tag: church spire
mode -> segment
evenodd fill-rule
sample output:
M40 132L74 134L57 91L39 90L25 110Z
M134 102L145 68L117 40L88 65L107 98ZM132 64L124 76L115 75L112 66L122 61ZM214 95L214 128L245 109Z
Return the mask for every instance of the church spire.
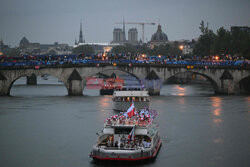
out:
M82 21L80 24L80 28L79 41L78 43L83 43L83 39L82 28Z
M77 41L75 37L75 45L77 45Z
M124 38L123 41L126 41L126 36L125 29L125 25L124 16L123 19L123 34Z

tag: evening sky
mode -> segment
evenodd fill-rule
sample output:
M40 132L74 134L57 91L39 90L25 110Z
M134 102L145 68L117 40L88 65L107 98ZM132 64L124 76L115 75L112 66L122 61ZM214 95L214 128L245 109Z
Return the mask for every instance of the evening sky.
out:
M232 26L250 26L250 0L0 0L0 35L5 43L14 46L18 46L21 39L25 35L30 42L51 43L57 42L73 44L75 39L79 37L80 22L82 19L83 29L83 35L86 42L110 42L113 37L113 28L120 28L123 26L115 23L122 22L123 18L128 22L151 22L160 23L164 32L168 35L169 40L191 39L199 37L200 33L199 29L199 25L202 20L209 23L209 28L216 30L222 26L228 29ZM145 27L145 40L149 40L158 27L149 25ZM139 33L138 35L141 39L141 27L138 25L126 25L126 32L130 28L136 27Z

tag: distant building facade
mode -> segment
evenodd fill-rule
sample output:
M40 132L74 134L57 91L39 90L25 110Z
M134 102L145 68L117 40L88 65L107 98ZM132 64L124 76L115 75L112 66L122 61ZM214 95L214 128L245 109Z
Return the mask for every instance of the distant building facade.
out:
M125 40L124 33L122 30L123 29L118 28L114 28L113 33L113 39L112 43L115 43L122 44L126 42Z
M241 31L246 32L250 34L250 27L246 26L232 26L231 28L231 32L237 31Z
M129 43L133 45L134 45L138 44L138 33L136 28L131 28L130 30L129 28L128 35L128 43Z
M179 49L181 50L183 55L188 55L193 53L193 50L195 46L195 39L191 40L193 41L187 40L181 39L183 40L174 41L179 43Z
M0 43L0 55L2 55L2 54L7 52L11 49L7 44L6 46L1 38Z
M150 48L153 49L155 46L164 45L168 43L168 39L167 35L163 32L160 23L156 32L156 33L153 34L151 38L150 44Z
M25 37L23 37L20 42L19 44L19 48L21 52L21 54L28 54L26 53L31 54L39 54L40 52L40 43L33 43L29 42L29 40Z
M73 47L77 47L83 45L88 45L92 47L94 51L94 54L102 53L106 52L110 52L114 46L120 45L118 44L114 44L116 43L111 44L107 43L83 43L81 44L76 45Z
M125 23L123 19L123 29L119 28L114 28L113 33L113 41L111 43L119 44L123 44L127 43L125 29Z
M47 44L33 43L29 42L29 40L25 37L23 37L20 42L19 44L19 48L21 52L21 54L43 54L58 55L67 54L71 54L71 52L72 48L67 44L60 44L57 42L56 42L53 44Z

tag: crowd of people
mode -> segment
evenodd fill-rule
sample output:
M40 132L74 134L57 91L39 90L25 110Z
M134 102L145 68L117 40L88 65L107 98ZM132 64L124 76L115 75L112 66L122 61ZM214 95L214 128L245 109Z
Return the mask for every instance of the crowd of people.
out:
M154 110L150 110L150 109L145 107L144 109L139 110L135 110L133 115L134 116L130 117L125 113L127 112L120 112L120 114L116 115L114 115L106 119L107 126L108 125L131 125L146 126L151 123L152 123L153 119L157 116L157 112Z
M156 56L152 56L141 54L136 55L138 56L133 56L125 54L103 54L85 55L81 54L79 55L23 55L15 57L4 56L0 56L0 66L39 66L43 65L44 66L72 64L78 65L83 64L100 64L104 63L109 64L120 64L118 63L127 64L162 64L185 65L194 65L215 66L233 66L250 67L250 61L239 57L225 56L208 56L203 58L195 56L190 57L180 56L166 56L160 55Z
M124 149L135 149L150 148L151 146L151 139L147 136L140 135L136 136L135 136L134 140L130 140L124 134L122 135L118 135L118 138L115 142L114 137L114 135L111 135L106 138L103 142L98 145L100 146L104 146L109 148Z

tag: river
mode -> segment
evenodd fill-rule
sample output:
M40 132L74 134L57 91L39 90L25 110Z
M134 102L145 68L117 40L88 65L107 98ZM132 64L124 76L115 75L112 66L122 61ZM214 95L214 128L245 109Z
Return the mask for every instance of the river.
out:
M40 85L34 86L26 86L24 80L19 79L12 88L10 97L0 97L0 167L26 167L30 166L39 167L73 167L96 166L110 166L106 164L96 164L89 157L92 146L95 142L97 137L96 132L101 132L105 118L116 113L112 109L112 96L99 96L98 90L84 90L84 96L76 97L67 96L66 88L53 77L48 80L39 79ZM172 167L182 166L189 167L199 166L206 167L219 167L223 166L230 167L250 167L250 96L215 96L211 87L204 85L164 85L161 91L161 95L152 97L150 107L158 111L158 117L155 121L158 123L161 136L163 143L159 153L155 161L148 163L130 165L133 166L142 166L147 167L154 166L163 167L161 166Z

